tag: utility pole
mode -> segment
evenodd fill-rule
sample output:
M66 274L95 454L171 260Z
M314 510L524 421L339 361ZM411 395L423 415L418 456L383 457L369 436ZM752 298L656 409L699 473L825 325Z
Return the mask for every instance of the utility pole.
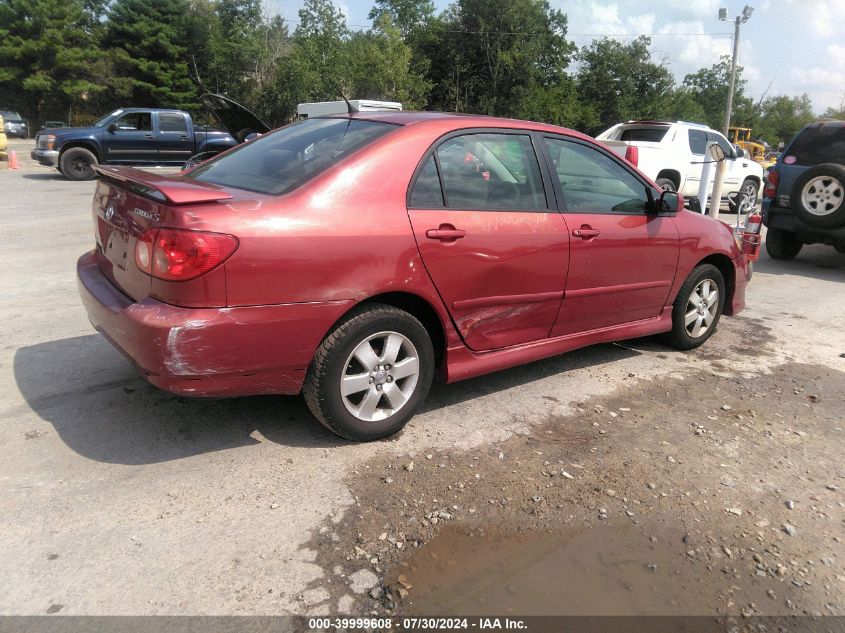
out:
M735 87L736 69L739 47L740 25L748 21L752 14L754 8L746 4L741 14L734 19L735 28L730 80L723 133L727 138L730 125ZM723 21L728 21L726 8L719 9L719 19Z

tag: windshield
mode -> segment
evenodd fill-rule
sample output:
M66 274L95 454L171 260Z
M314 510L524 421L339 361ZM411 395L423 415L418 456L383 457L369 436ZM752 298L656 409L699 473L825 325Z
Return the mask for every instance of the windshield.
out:
M391 124L343 118L339 119L312 119L292 124L280 130L240 146L235 150L206 163L187 174L187 178L209 183L275 195L291 191L356 150L364 147L397 127Z
M22 120L22 117L17 112L11 111L0 111L0 115L6 120Z
M95 127L101 127L105 125L111 118L120 114L124 110L118 109L108 114L96 121L93 125Z

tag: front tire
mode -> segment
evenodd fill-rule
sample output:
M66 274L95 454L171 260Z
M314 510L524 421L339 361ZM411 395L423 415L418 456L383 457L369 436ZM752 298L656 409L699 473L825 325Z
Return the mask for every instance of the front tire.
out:
M777 228L769 228L766 234L765 247L770 258L777 260L791 260L795 258L802 248L803 244L793 233Z
M725 295L725 283L723 275L714 265L702 264L693 269L680 289L673 305L672 319L673 327L671 331L662 336L665 343L679 350L690 350L701 346L715 331L724 307Z
M746 178L743 182L738 192L737 192L735 201L729 201L729 211L733 213L748 214L752 213L756 210L758 199L759 187L756 181L750 178ZM741 205L737 204L741 198L743 201Z
M59 165L60 172L69 180L78 181L90 180L94 178L95 174L93 167L98 164L96 156L90 151L84 148L78 147L74 147L63 152L60 158Z
M423 325L411 314L388 305L374 303L364 305L356 309L326 337L318 349L306 375L303 392L307 405L316 419L337 435L356 441L372 441L394 434L405 426L429 391L434 374L434 351L430 336Z

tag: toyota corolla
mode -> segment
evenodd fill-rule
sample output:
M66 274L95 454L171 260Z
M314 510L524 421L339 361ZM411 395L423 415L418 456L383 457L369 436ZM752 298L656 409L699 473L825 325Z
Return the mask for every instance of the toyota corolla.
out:
M685 350L701 346L715 331L721 314L733 315L743 308L749 267L729 228L710 218L685 210L677 193L664 192L633 166L582 133L532 122L436 113L367 113L307 119L242 145L179 176L167 177L128 168L102 167L93 203L96 244L78 263L79 291L93 326L128 357L146 379L161 388L186 396L234 396L302 393L315 417L334 432L353 440L373 440L399 431L418 409L435 377L450 383L602 342L658 334L670 345Z

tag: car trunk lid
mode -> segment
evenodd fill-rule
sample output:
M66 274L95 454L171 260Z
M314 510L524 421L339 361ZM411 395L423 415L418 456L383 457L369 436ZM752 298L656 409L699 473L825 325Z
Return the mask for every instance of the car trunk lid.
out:
M135 261L135 251L139 236L147 229L177 224L174 219L183 206L231 199L233 195L213 185L152 174L136 169L99 166L95 169L101 177L94 198L92 211L95 227L97 261L104 275L125 294L135 301L140 301L151 293L152 277L138 267Z

